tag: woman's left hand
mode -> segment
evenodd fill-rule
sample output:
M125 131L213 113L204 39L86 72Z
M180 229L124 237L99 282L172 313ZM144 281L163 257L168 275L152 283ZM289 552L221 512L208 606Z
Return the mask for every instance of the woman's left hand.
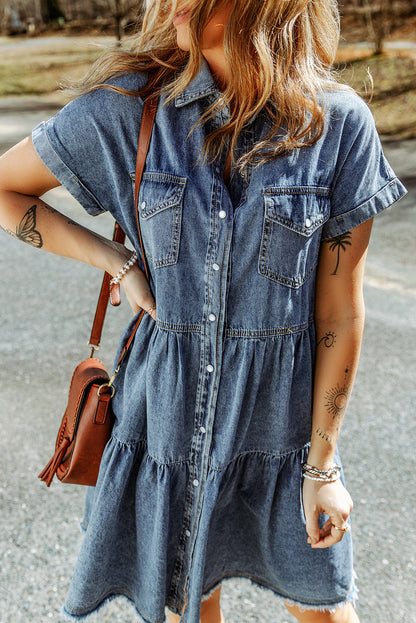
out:
M306 528L308 535L308 541L312 548L327 548L342 540L344 534L350 530L349 525L347 521L353 507L352 499L340 480L329 483L323 483L304 478L303 487L303 502L306 521ZM320 514L327 514L329 518L321 529L319 526L319 518Z

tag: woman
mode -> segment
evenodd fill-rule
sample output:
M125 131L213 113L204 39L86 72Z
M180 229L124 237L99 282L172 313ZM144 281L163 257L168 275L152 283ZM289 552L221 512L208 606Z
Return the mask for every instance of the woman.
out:
M76 619L87 615L116 595L128 596L145 622L163 622L165 605L170 609L170 621L217 623L223 620L220 608L220 585L228 577L245 577L275 592L299 622L357 623L350 529L351 498L344 487L336 444L357 369L364 319L362 280L372 218L406 192L385 161L369 110L351 90L336 84L329 73L339 38L337 12L333 0L190 0L174 3L151 2L132 52L110 52L84 80L83 94L0 159L0 226L38 248L80 260L116 275L132 256L130 251L70 221L38 198L46 191L63 183L91 215L110 210L139 250L133 195L137 138L145 96L160 91L160 100L139 197L140 224L151 271L149 285L135 263L120 281L134 312L144 308L149 313L119 374L113 404L116 422L104 455L96 488L88 491L84 523L85 535L64 611Z

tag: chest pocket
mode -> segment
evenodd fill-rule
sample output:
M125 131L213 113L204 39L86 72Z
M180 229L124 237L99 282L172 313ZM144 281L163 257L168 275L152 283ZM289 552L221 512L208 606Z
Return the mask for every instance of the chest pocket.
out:
M285 188L269 187L264 190L264 216L262 237L259 258L259 273L278 283L295 289L301 287L315 269L318 259L322 225L329 217L330 210L329 189L324 187L289 187Z
M180 177L165 173L155 172L144 172L139 192L138 209L142 234L147 257L153 264L155 268L158 268L175 264L178 259L180 243L184 192L186 185L186 178ZM136 176L132 175L133 183Z

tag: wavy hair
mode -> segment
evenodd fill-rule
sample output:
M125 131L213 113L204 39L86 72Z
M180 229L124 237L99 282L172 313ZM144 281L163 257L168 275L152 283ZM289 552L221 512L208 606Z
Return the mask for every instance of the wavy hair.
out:
M222 96L207 109L198 123L205 123L226 107L231 111L230 120L207 135L204 154L212 161L229 147L233 156L239 133L263 109L270 119L270 131L237 161L237 165L242 171L248 164L259 163L274 159L296 149L312 145L319 140L324 128L324 111L321 103L323 92L341 87L331 73L339 38L339 16L336 0L232 0L233 6L224 34L224 49L229 68L229 81ZM146 97L149 93L167 89L168 101L184 90L201 68L202 56L200 43L204 29L218 7L228 0L194 0L189 23L190 51L185 52L178 48L175 29L172 22L178 6L186 6L186 0L149 0L137 33L131 37L127 48L109 50L93 66L74 91L78 94L104 87L124 93ZM149 80L145 88L135 93L109 85L107 81L126 72L149 72Z

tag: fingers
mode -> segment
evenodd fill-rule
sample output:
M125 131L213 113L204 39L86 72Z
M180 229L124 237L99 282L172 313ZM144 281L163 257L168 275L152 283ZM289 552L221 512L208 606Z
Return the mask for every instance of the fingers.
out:
M307 513L305 509L306 525L306 529L308 536L307 540L310 545L314 545L319 542L321 537L321 533L319 525L319 511L315 510Z
M152 317L156 322L156 304L148 283L142 271L137 267L133 267L126 275L123 279L121 283L125 291L127 298L134 313L136 313L142 309Z
M311 545L314 549L321 549L329 547L341 541L345 534L350 531L350 525L346 522L339 526L333 523L334 519L330 517L325 523L321 530L321 536L320 540L316 543Z
M147 309L144 310L152 317L155 322L156 320L156 307L154 303L153 301L153 304Z
M142 309L153 318L154 321L156 321L156 305L154 300L150 292L140 300L140 304L135 302L132 306L133 311L136 313Z

